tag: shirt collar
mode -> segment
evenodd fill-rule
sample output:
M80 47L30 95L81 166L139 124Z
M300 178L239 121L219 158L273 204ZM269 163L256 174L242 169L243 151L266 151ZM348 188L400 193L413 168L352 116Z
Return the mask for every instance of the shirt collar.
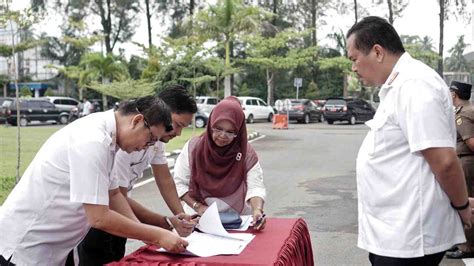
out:
M412 59L412 57L406 52L404 52L400 57L395 65L392 70L392 71L385 82L381 87L379 92L379 96L382 101L388 92L393 86L393 82L395 81L404 65Z

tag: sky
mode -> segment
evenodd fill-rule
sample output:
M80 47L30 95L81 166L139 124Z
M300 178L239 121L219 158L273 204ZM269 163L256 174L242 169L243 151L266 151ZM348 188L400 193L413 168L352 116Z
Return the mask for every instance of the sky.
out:
M402 16L395 19L394 26L399 35L411 35L428 36L432 38L435 50L438 50L439 32L439 9L438 0L409 0L407 8L403 11ZM464 39L467 44L474 44L473 36L474 32L474 27L472 21L457 20L454 16L450 16L445 23L444 36L444 54L448 56L448 51L456 43L459 36L465 35ZM342 31L346 32L354 22L354 15L340 15L335 11L331 11L324 19L326 24L318 27L318 42L322 45L335 46L332 40L326 37L329 33ZM47 29L47 33L51 35L60 36L59 25L63 22L61 18L52 13L49 14L38 28L42 30ZM139 19L137 30L131 41L148 44L145 17L143 14ZM387 17L387 11L373 5L374 0L359 0L359 3L368 11L369 15L375 15ZM127 57L133 54L140 54L141 50L136 45L130 44L123 44L119 46L126 50ZM161 21L155 18L153 25L153 30L154 42L156 42L160 34L163 30ZM31 0L14 0L12 4L12 9L26 8ZM467 4L466 11L473 16L474 0L465 0ZM97 21L88 21L92 32L94 27L98 29L100 25ZM474 45L469 45L465 52L474 51ZM345 0L349 5L354 2L351 0ZM100 45L96 45L95 50L100 50ZM214 0L208 2L216 2Z

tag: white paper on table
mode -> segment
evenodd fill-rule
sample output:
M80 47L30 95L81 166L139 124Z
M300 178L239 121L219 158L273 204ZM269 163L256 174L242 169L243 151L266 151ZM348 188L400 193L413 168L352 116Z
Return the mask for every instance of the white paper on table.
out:
M240 227L235 229L230 229L228 230L237 231L247 231L250 226L252 221L252 215L241 215L242 222Z
M193 255L202 257L206 257L218 255L227 255L240 254L255 236L255 235L247 233L228 233L224 228L220 220L216 204L214 203L209 206L200 219L197 228L204 233L196 232L196 231L184 239L188 241L188 245L185 252L180 253L184 255ZM161 248L157 251L167 252L165 249Z

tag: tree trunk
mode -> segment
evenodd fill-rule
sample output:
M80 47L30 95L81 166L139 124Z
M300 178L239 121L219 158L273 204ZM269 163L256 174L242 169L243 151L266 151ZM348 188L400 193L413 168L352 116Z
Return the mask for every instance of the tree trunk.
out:
M6 80L5 83L3 85L3 93L4 97L7 97L8 96L7 89L8 83Z
M358 7L357 0L354 0L354 9L355 19L355 23L359 22L358 21Z
M220 76L216 76L216 97L220 98L219 97L220 81Z
M108 107L107 96L104 94L102 94L103 110L104 111L106 111ZM102 80L102 84L108 84L110 83L110 79L108 78L103 78Z
M152 31L151 20L151 16L152 16L150 12L150 5L149 0L145 0L146 11L147 25L148 34L149 48L150 50L152 47L152 36L151 29Z
M447 0L439 0L440 8L440 15L439 13L440 19L439 24L440 30L439 49L439 53L438 66L437 71L442 78L443 76L443 52L444 46L443 42L444 34L444 30L445 10L445 1Z
M387 0L388 7L389 11L389 23L393 25L394 20L393 15L393 9L392 2L391 0Z
M266 69L267 88L267 104L271 106L273 105L274 99L274 72L268 69Z
M316 0L311 0L311 18L312 36L312 46L316 46L317 44L317 32L316 25L317 15Z
M225 77L224 98L230 96L231 94L231 76L229 75ZM230 67L230 42L228 38L227 37L227 41L225 43L225 65L226 67Z

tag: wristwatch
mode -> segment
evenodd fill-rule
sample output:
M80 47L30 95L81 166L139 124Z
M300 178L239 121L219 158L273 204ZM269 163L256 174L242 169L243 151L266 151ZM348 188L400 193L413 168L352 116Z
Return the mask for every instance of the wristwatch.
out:
M172 229L173 231L174 227L169 217L165 216L165 220L168 225L171 231Z

